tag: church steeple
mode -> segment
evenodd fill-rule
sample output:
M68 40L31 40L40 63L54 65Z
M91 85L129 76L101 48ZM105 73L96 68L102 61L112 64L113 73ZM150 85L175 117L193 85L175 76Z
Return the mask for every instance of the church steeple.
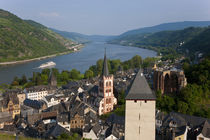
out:
M112 111L114 107L115 104L117 104L117 100L114 96L113 91L113 78L114 78L112 74L109 75L108 65L106 57L106 50L105 48L104 60L103 65L102 74L99 81L98 92L100 97L102 97L100 101L98 110L99 115L105 114Z
M53 86L57 86L57 80L53 72L53 71L50 73L49 82L48 81L49 85Z
M105 49L104 60L103 64L102 75L104 76L108 76L109 74L108 66L106 56L106 47Z

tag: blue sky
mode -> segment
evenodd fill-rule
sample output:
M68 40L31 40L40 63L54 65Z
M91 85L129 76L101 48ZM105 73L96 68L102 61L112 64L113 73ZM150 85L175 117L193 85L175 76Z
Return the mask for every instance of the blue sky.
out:
M162 23L174 22L179 21L199 21L206 20L210 21L210 0L0 0L0 8L11 12L24 19L31 19L36 21L48 27L51 27L60 30L75 32L86 34L115 35L120 34L128 30L144 27L155 25Z

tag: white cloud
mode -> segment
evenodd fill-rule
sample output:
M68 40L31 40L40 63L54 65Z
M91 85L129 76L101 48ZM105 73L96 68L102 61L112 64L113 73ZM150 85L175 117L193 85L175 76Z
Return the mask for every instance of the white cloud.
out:
M41 17L54 18L60 17L60 15L56 12L42 12L39 14Z

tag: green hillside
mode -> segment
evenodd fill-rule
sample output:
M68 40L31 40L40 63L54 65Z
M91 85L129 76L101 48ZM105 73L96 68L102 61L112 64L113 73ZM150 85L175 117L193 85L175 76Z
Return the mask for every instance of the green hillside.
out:
M40 24L30 20L23 20L12 14L6 11L0 9L0 62L4 62L18 60L22 60L44 56L58 53L68 51L68 50L71 46L76 45L71 41L66 39L54 32L50 30L46 27Z
M180 30L191 27L205 27L210 26L210 21L184 21L180 22L177 22L165 23L149 27L147 27L131 30L124 33L117 37L117 38L121 38L125 36L132 35L137 35L147 33L152 33L164 31L169 31L169 30L171 31Z
M195 37L189 41L184 44L181 49L186 51L187 50L191 53L189 54L193 54L197 52L201 52L207 55L209 55L210 53L210 27L208 28L202 32L196 37Z
M121 38L116 39L109 41L109 43L125 45L134 46L151 49L158 51L164 54L169 54L170 52L178 50L178 52L183 53L187 52L186 51L187 49L190 54L191 54L197 51L202 52L206 54L210 54L210 27L190 27L182 30L170 31L164 31L152 33L148 33L132 35L128 35Z

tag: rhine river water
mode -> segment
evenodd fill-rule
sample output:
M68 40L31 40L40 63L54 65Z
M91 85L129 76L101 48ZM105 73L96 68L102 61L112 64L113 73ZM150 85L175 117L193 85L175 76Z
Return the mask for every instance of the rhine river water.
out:
M156 52L150 50L133 47L117 45L107 44L103 42L91 42L93 43L86 44L81 50L77 52L51 58L24 63L20 64L10 65L4 66L0 66L0 84L5 83L10 83L13 79L16 76L21 77L24 73L27 77L31 77L33 72L39 72L42 70L37 68L38 67L42 64L46 62L51 61L55 62L56 64L55 68L59 69L59 71L66 70L70 70L74 68L78 70L83 73L92 65L95 65L97 60L102 59L103 59L104 55L104 51L106 47L107 57L109 59L119 59L122 61L128 60L129 59L136 55L140 55L143 58L156 56Z

